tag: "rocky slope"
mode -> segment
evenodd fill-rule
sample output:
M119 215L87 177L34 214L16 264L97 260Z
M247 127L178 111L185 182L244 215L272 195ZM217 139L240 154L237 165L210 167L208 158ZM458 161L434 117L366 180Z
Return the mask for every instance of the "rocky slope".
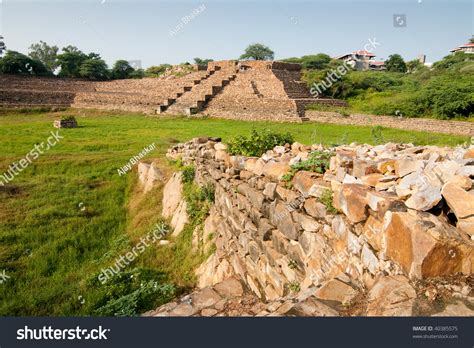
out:
M201 185L212 184L215 189L215 202L201 229L196 229L193 242L197 248L207 248L214 243L217 249L197 271L198 290L147 315L365 315L370 316L453 315L473 315L474 221L474 147L443 148L405 144L389 144L374 146L353 144L330 149L333 153L328 170L323 174L305 170L293 171L293 177L286 176L294 165L303 165L313 152L328 151L319 146L306 146L297 143L276 147L259 158L229 156L226 145L215 139L199 138L171 148L167 156L195 166L195 183ZM165 187L163 216L170 218L176 236L187 222L186 201L182 194L181 173L176 173Z

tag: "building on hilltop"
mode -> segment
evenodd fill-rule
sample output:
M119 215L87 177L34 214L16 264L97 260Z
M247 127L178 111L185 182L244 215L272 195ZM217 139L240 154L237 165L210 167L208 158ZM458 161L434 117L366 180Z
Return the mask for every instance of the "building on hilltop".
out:
M374 59L376 55L368 51L364 50L359 50L353 52L344 54L336 57L334 59L342 60L352 67L357 70L385 70L385 66L383 61L377 61Z
M459 52L470 53L470 54L474 53L474 43L467 43L451 50L449 51L454 54L455 53Z

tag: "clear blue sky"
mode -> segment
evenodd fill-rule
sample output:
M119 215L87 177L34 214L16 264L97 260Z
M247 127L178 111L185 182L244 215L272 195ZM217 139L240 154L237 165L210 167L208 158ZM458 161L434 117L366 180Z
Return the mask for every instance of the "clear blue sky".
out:
M209 58L216 60L237 58L249 43L262 42L274 50L277 59L321 52L334 56L364 47L368 40L375 38L380 45L373 50L378 58L386 58L393 53L400 53L407 61L422 53L426 54L428 62L436 61L448 54L449 50L468 41L474 30L474 11L473 0L459 0L339 1L222 1L148 1L86 0L82 1L0 0L0 34L4 36L8 48L26 53L30 44L42 40L60 47L71 44L86 52L98 52L110 64L118 59L141 60L143 67L164 63L192 62L194 57ZM203 4L206 8L174 34L169 34L181 23L181 19ZM393 27L393 14L406 14L406 27Z

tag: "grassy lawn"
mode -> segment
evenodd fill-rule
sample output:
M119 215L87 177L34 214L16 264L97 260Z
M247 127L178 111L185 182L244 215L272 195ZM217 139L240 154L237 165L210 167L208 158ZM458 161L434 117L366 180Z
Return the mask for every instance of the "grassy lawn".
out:
M146 158L161 158L164 170L169 173L171 169L163 155L171 144L198 136L220 136L225 140L236 134L246 134L254 127L291 132L298 142L332 144L352 141L372 143L381 138L372 136L371 127L353 127L312 123L298 124L259 122L244 122L216 119L161 118L132 114L119 114L92 111L68 110L60 113L32 113L4 112L0 114L0 174L4 173L10 164L20 160L38 143L45 142L53 128L53 120L59 116L75 115L81 128L60 130L61 141L36 159L9 184L0 188L0 274L3 270L9 278L0 285L0 315L85 315L98 314L97 309L115 299L136 289L135 280L120 281L106 286L96 283L97 275L101 269L107 267L145 235L160 218L161 202L161 186L145 196L137 192L136 169L119 177L117 170L146 147L155 142L156 148ZM146 269L140 274L145 280L156 279L161 284L171 284L179 290L193 285L193 268L201 259L190 254L190 234L189 229L170 246L151 246L127 268L132 279L134 269ZM466 137L382 129L383 141L407 142L453 146L468 141ZM145 305L151 308L168 297L159 295Z

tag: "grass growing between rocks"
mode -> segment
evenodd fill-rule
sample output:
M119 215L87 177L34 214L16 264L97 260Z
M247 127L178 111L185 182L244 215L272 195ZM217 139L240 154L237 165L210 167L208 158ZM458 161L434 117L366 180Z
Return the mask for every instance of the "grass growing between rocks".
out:
M299 143L338 143L344 135L347 142L355 141L372 143L370 127L353 127L311 123L301 124L290 124L263 122L244 122L216 119L190 119L182 117L157 118L134 114L120 114L108 112L69 110L58 112L40 112L0 112L0 175L5 172L9 165L22 159L35 145L45 141L52 130L53 119L70 116L76 117L80 128L59 130L62 138L58 144L37 158L10 183L0 188L0 272L4 271L9 278L0 285L0 315L83 315L100 314L99 308L106 306L106 314L123 309L137 311L126 303L137 300L133 296L120 300L138 290L140 282L121 282L112 288L94 282L96 275L135 245L160 220L162 185L144 196L138 196L136 168L121 177L117 171L144 148L155 142L157 148L145 158L163 158L168 147L177 142L186 141L196 136L220 136L225 141L236 135L249 133L252 128L265 128L278 132L289 131ZM150 246L124 270L132 275L138 269L144 283L156 281L161 285L171 284L178 289L193 286L193 268L197 261L191 254L192 226L188 226L172 244L167 246ZM382 129L385 141L410 142L453 146L469 140L462 137ZM142 307L155 305L168 298L171 290L165 287L155 300L148 297L150 284L142 293Z

